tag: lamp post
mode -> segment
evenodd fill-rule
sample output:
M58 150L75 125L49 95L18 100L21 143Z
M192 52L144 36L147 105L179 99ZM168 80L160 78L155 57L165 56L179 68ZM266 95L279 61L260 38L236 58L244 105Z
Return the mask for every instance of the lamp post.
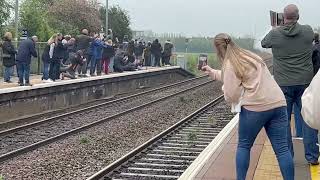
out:
M15 3L15 40L18 41L18 20L19 6L19 0L16 0Z
M107 36L108 34L108 0L106 0L106 23L105 32Z

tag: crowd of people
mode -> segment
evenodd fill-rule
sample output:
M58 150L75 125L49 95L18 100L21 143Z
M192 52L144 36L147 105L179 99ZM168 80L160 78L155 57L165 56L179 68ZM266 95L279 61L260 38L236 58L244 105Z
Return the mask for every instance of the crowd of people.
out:
M165 43L163 48L158 39L156 39L152 42L145 43L143 40L138 39L129 41L126 35L121 44L116 37L113 42L111 35L89 34L88 29L83 29L80 35L73 37L69 35L64 36L60 33L55 34L48 40L41 56L43 64L42 71L43 73L42 80L47 83L66 78L73 79L80 77L100 76L104 73L105 74L116 72L133 71L142 69L143 66L155 66L160 67L161 65L166 66L170 65L170 58L172 54L174 46L168 39ZM7 83L12 83L11 78L15 65L19 79L18 85L23 86L28 86L32 85L29 80L31 59L38 56L35 45L39 39L35 36L22 41L19 44L18 50L16 50L12 43L12 34L8 31L4 36L2 46L3 53L4 81ZM162 64L160 61L162 58Z
M296 5L291 4L285 7L284 12L284 25L274 27L261 42L262 48L272 48L273 60L274 78L270 73L266 64L259 56L236 45L229 35L224 33L217 35L214 39L214 44L217 50L218 59L222 62L222 70L215 70L208 66L201 68L215 80L220 80L224 83L222 87L226 101L231 104L233 111L240 113L238 130L239 137L236 155L236 166L237 180L245 180L250 162L250 151L259 132L264 128L270 140L278 161L282 175L284 180L295 180L294 151L291 130L291 114L294 106L296 126L295 140L303 140L306 161L312 166L319 164L318 130L312 128L306 124L301 114L302 103L301 98L305 90L309 85L319 69L320 63L320 54L319 35L314 33L310 25L302 25L298 23L299 17L299 11Z

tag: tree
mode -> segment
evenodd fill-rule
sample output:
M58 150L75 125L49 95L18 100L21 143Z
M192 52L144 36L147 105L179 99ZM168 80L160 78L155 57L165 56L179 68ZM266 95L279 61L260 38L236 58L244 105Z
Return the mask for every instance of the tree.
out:
M85 28L92 32L100 32L102 24L99 18L100 14L99 13L99 5L96 0L56 0L53 4L49 9L50 20L53 27L59 31L64 34L70 34L68 33L74 34L78 33L81 29Z
M3 31L3 30L5 22L8 20L10 16L11 10L14 7L6 0L0 0L0 31L2 35Z
M50 37L54 32L54 30L49 26L47 8L52 5L52 1L50 0L25 0L21 5L20 16L20 20L22 28L28 30L29 36L36 35L39 37L40 41L45 41L49 39Z
M112 29L114 38L115 37L119 37L118 38L121 42L123 38L127 34L130 40L132 37L132 31L130 27L130 18L127 12L119 7L120 6L112 6L108 11L108 16L109 28ZM100 7L100 18L103 23L103 27L105 27L106 14L106 10L105 7Z

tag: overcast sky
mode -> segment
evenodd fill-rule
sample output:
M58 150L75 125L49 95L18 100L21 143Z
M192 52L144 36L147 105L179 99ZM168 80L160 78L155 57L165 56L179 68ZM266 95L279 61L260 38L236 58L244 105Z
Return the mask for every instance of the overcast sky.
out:
M109 0L109 5L118 5L128 11L132 21L131 27L135 30L151 30L159 33L170 32L181 33L189 36L193 35L212 36L220 32L226 32L237 36L246 35L253 35L259 38L265 34L270 28L270 23L269 10L282 11L284 6L291 3L297 4L300 10L300 22L303 24L309 24L315 27L319 26L320 20L319 0Z

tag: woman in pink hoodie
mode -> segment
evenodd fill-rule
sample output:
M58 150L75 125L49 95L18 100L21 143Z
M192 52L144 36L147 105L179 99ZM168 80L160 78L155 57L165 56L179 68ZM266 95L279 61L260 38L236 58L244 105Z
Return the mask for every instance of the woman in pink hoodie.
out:
M293 158L288 148L287 133L287 126L288 122L285 98L280 88L275 81L261 57L249 51L243 49L236 45L229 35L223 33L216 36L214 40L214 44L216 48L218 58L222 64L222 70L215 70L206 65L202 69L214 80L218 80L224 82L223 90L226 101L233 105L240 105L239 134L239 140L236 157L237 180L245 180L250 160L250 150L259 132L264 127L277 157L284 180L294 180L294 169Z

